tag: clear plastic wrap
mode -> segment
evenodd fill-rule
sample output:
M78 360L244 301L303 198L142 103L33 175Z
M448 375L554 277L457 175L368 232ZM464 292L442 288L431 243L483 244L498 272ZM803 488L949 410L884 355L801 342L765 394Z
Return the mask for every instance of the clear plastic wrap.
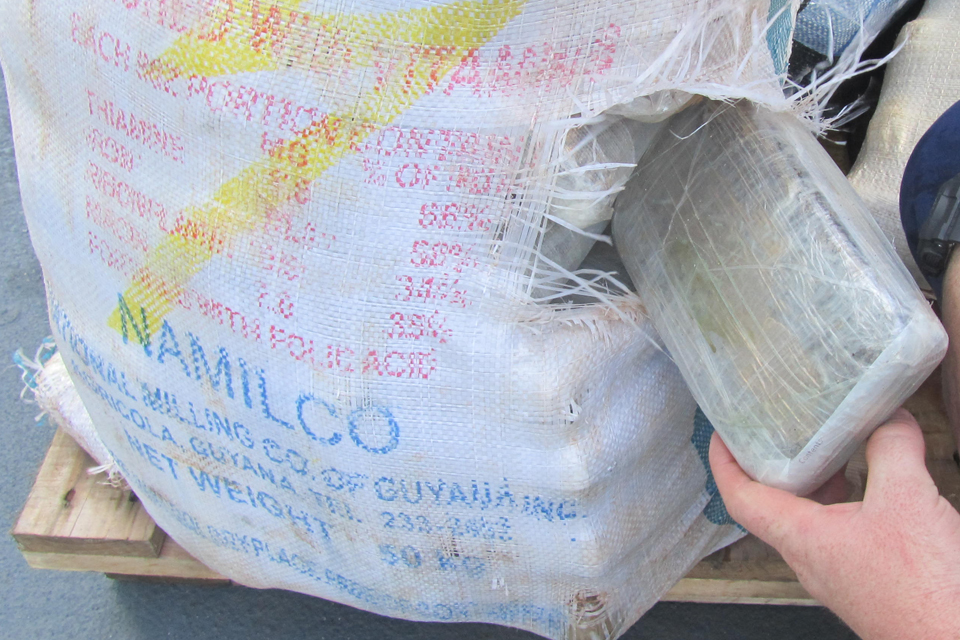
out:
M629 121L617 116L604 116L596 122L569 129L563 137L559 158L560 170L557 174L549 213L583 229L608 221L613 216L613 202L617 194L629 178L640 155L649 143L652 136L647 137L638 154Z
M565 270L574 270L580 265L596 242L595 235L603 233L613 215L613 202L661 127L660 123L648 123L615 115L604 115L594 122L570 129L562 136L558 161L559 168L554 185L549 211L550 217L559 221L547 220L540 249L540 255Z
M852 188L809 132L792 115L772 113L744 102L729 104L703 101L674 118L658 136L615 206L614 236L628 270L654 322L699 403L743 467L761 482L799 493L809 491L836 471L862 440L919 386L944 355L947 337L931 309Z
M659 123L680 111L695 97L690 94L682 91L666 90L649 95L640 96L628 102L615 105L605 112L609 115L620 115L638 122L649 123Z
M605 232L613 215L614 200L630 177L637 163L661 128L661 124L643 122L616 115L603 115L592 122L568 129L561 137L557 162L559 168L552 189L552 195L538 255L538 267L549 274L544 283L533 291L534 298L545 300L564 300L565 291L576 287L567 280L568 273L578 269L597 241L597 237ZM559 275L561 282L557 283L550 275Z

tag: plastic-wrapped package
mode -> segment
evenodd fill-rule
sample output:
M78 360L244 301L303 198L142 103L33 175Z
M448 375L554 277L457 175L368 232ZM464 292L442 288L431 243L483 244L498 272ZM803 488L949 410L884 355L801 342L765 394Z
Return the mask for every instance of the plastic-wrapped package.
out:
M943 356L947 342L942 327L855 192L816 141L795 119L744 103L703 102L675 117L659 135L617 203L613 232L628 270L652 318L701 407L747 472L762 482L799 493L810 490L834 473L865 437L918 387Z
M555 264L564 270L571 271L577 269L594 245L596 241L596 237L604 231L608 225L608 221L602 221L580 230L572 229L548 220L545 224L545 228L538 258L542 262L546 262L546 269L551 270L551 263ZM533 297L539 298L543 295L549 295L549 288L540 287Z
M561 137L557 162L558 169L552 190L548 215L559 222L547 222L540 251L542 256L566 269L575 269L587 254L595 241L592 235L602 233L613 214L614 200L632 173L637 163L659 130L659 124L647 124L614 115L604 115L593 122L568 129ZM583 235L577 229L588 232Z
M662 125L614 115L604 115L593 122L569 129L561 138L558 161L559 169L554 183L548 213L552 219L547 219L538 255L542 263L538 267L547 273L546 282L534 291L534 298L551 300L554 295L562 296L569 287L564 273L578 268L606 228L613 215L613 202ZM563 283L554 286L550 284L558 267Z
M693 95L682 91L666 90L649 95L640 96L628 102L615 105L607 110L607 114L623 116L638 122L651 123L660 123L681 110L694 99Z
M631 129L621 117L602 117L600 121L569 129L563 137L559 160L560 168L554 186L555 194L551 202L550 214L562 219L583 230L612 218L614 198L630 176L639 156L633 141Z

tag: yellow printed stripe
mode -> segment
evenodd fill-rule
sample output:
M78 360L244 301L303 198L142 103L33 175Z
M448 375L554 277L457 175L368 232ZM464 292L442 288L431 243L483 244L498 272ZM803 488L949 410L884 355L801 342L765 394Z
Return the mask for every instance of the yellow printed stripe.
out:
M181 36L152 66L158 76L175 70L208 76L271 70L309 60L315 68L338 69L344 65L369 66L374 56L392 48L473 49L481 46L497 33L511 19L517 15L525 0L471 0L383 14L312 14L296 11L302 0L278 0L268 7L256 0L236 1L219 5L205 16L203 25Z
M152 69L178 68L178 72L214 75L281 68L307 33L345 32L343 43L351 53L351 65L371 65L375 59L395 62L392 71L381 76L376 85L359 96L349 113L331 114L303 131L219 187L207 204L186 210L172 233L148 253L146 260L123 295L124 304L115 309L108 322L111 327L128 335L128 323L143 317L143 325L137 333L145 343L159 330L163 319L172 309L187 283L239 233L251 229L264 213L291 199L297 191L321 176L361 141L388 124L434 88L436 83L519 14L525 0L474 0L386 14L291 16L299 2L288 1L278 4L275 24L302 24L295 37L278 30L260 37L254 26L253 2L234 2L236 22L213 16L225 25L186 35L177 40Z

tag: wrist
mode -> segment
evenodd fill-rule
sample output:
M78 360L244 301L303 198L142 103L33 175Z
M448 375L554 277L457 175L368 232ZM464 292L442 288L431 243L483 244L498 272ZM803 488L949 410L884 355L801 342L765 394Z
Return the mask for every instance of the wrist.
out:
M895 604L889 603L885 605L881 603L866 612L866 616L858 616L851 619L844 615L842 611L834 611L864 640L902 640L907 637L913 640L960 640L960 592L952 589L933 591L928 587L923 591L916 591L909 595L898 589L891 591L897 591L900 596Z

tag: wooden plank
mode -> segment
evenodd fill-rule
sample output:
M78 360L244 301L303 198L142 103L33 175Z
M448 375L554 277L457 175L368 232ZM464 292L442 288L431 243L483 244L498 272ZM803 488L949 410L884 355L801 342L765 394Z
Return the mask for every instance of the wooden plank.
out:
M23 552L140 557L158 557L166 535L153 521L131 491L118 489L87 473L87 469L98 466L64 431L57 430L23 510L11 533Z
M800 584L794 581L774 581L683 578L661 600L668 601L710 603L820 606L818 602L810 596Z
M229 586L235 584L230 580L225 578L221 579L207 578L189 578L174 576L147 576L131 574L120 574L107 572L103 575L109 579L122 582L131 582L155 584L181 585L196 586L209 586L213 587L224 586Z
M771 549L769 556L746 560L736 558L736 551L764 544L755 537L750 534L738 542L703 559L687 574L686 578L722 580L756 580L768 582L797 582L796 573L784 562L776 551Z
M208 568L194 558L172 539L167 539L157 557L109 556L98 554L23 552L23 556L31 567L42 569L51 569L69 571L86 571L148 577L166 577L223 581L229 581L227 578Z

